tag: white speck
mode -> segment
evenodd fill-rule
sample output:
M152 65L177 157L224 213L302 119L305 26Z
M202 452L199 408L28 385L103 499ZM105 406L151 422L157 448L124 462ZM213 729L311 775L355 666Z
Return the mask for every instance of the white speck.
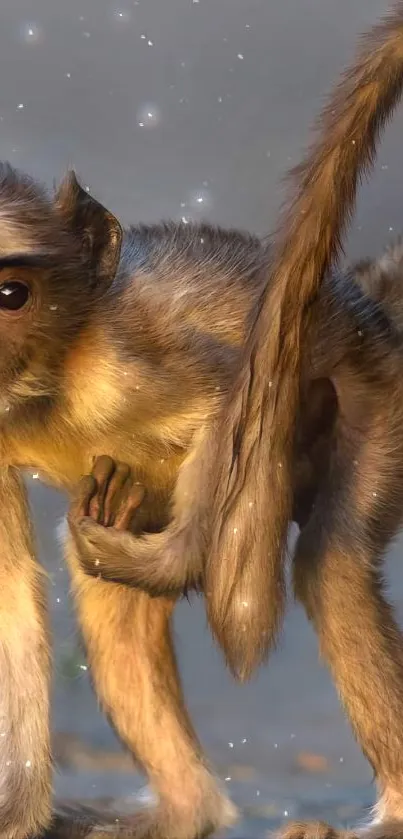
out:
M182 216L181 220L183 224L187 225L189 223L188 219L184 216Z
M160 110L157 105L149 102L141 106L136 113L136 117L138 124L142 127L152 128L157 126L160 122L161 118L161 114Z
M256 792L256 796L259 797L260 795L260 790L257 790Z
M114 12L114 16L118 23L127 22L131 19L131 14L130 10L122 9L124 10L120 9Z
M205 209L211 206L212 202L211 194L207 189L203 188L196 191L189 196L188 203L191 208L197 210L199 213L201 209L204 213Z
M203 244L204 244L204 239L202 236L200 239L200 243ZM217 388L216 389L217 391Z
M377 492L374 492L372 493L373 497L377 497Z
M24 105L25 104L21 103L19 105L18 103L17 109L20 110L24 109Z
M342 756L339 760L340 763L344 763L344 759Z
M233 749L234 748L234 744L233 742L229 742L228 744L229 748Z
M43 38L43 31L40 26L34 23L30 22L31 23L24 24L20 32L22 40L27 44L36 44L40 42Z
M216 392L219 392L220 390L220 386L216 386L215 389Z
M29 760L27 760L25 764L26 768L30 768L31 766L31 761Z
M389 228L390 233L391 232L395 229L391 226Z
M100 560L98 559L96 559L94 565L95 563L95 565L97 568L100 564Z
M218 102L221 103L223 102L223 97L221 96L218 97Z
M37 473L33 473L32 475L32 479L34 480L38 480L39 478L39 474Z
M230 782L231 781L231 777L229 776L228 775L225 779L226 782Z
M241 740L242 744L245 744L247 741L247 739L245 738Z
M283 468L283 464L284 463L280 462L279 461L278 466L280 469Z
M58 309L58 305L52 305L49 307L51 311L57 311Z
M383 170L388 170L388 165L384 164L386 165L382 165L381 168Z
M123 375L126 376L128 375L127 371L123 371Z
M160 462L162 465L165 461L166 460L162 458L161 460L160 458Z
M248 29L250 29L250 24L245 24L245 28Z
M268 384L269 386L269 388L271 388L273 384L274 383L270 380Z
M237 57L239 60L243 60L244 59L244 55L242 53L238 53Z
M136 391L139 391L140 390L140 386L138 385L136 385L135 388Z
M246 601L242 601L242 605L244 608L248 608L248 602Z
M254 505L253 501L249 501L248 504L249 508L251 509Z
M237 534L238 533L238 529L236 526L233 530L234 534Z
M153 41L150 38L147 42L147 45L150 47L154 45Z
M6 760L6 765L7 767L11 765L11 761L9 759L7 762Z
M274 743L274 748L277 749L278 748L278 744L276 743Z
M85 665L80 665L80 669L83 671L87 671L88 669L89 668Z
M6 732L1 732L0 736L3 738L6 736Z
M142 40L146 40L146 36L147 35L143 34L140 36Z
M288 817L289 813L288 814L288 810L284 810L284 816L287 817Z
M356 143L356 141L354 140L352 140L352 144L355 145Z
M68 71L65 75L66 78L70 79L71 77L71 73L69 72Z
M61 601L59 597L57 599L56 597L56 601L59 605Z

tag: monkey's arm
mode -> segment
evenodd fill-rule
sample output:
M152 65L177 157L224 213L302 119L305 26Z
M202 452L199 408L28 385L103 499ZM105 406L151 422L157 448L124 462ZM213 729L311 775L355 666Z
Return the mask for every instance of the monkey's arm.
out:
M181 506L179 502L184 479L188 482L187 470L182 470L174 496L174 511L172 520L162 532L135 535L130 531L135 529L136 515L140 514L144 491L135 480L128 466L116 463L109 457L103 456L96 459L91 475L84 477L80 483L70 509L68 518L71 531L78 549L81 566L86 573L109 581L143 589L153 596L174 594L178 595L190 588L198 588L201 582L200 543L190 545L185 553L181 551L183 522L188 514L189 492L185 490Z
M28 506L23 482L16 470L3 468L0 472L0 666L1 689L0 704L0 839L23 839L27 836L39 835L50 822L51 810L51 785L49 727L49 681L50 671L45 594L43 584L43 574L35 558Z

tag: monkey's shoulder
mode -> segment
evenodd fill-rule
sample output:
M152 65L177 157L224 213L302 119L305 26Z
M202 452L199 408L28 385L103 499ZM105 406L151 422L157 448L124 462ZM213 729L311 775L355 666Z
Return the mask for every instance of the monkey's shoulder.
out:
M125 312L131 311L133 317L142 319L142 330L149 328L155 337L170 334L174 342L183 337L183 329L192 329L195 339L199 332L229 343L242 341L247 319L267 277L267 248L258 238L239 231L227 230L205 224L198 225L166 223L161 225L132 227L126 232L123 243L120 266L114 287L124 302Z

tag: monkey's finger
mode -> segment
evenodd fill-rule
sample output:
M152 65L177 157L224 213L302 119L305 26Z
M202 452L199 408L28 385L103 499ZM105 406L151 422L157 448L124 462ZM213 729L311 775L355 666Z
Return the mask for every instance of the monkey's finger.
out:
M104 501L104 513L103 522L104 526L112 526L116 513L118 512L127 495L127 485L131 472L130 467L124 463L118 462L115 467L115 471L110 479L108 484Z
M73 495L69 510L68 517L70 521L76 521L89 515L89 508L91 500L97 490L97 483L92 475L87 475L81 479Z
M132 484L128 493L125 504L122 504L115 517L114 528L121 530L129 530L134 515L136 511L140 506L144 499L145 495L145 488L139 484Z
M98 488L97 492L93 496L90 502L89 509L89 514L93 520L102 524L104 520L104 502L109 482L115 470L115 462L111 457L104 455L96 458L91 474L95 480Z

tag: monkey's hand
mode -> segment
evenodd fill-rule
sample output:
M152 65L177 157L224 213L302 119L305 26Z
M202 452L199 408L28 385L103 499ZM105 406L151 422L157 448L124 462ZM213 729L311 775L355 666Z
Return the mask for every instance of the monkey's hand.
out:
M109 457L103 456L96 459L92 472L80 481L68 515L69 527L77 548L82 569L85 573L106 581L140 588L155 596L187 593L188 587L197 587L199 576L193 573L186 561L177 550L176 533L168 528L160 533L145 533L137 537L130 530L134 527L136 513L139 509L145 494L144 488L135 481L130 469L126 464L116 463Z
M74 499L69 512L69 524L74 527L87 518L104 528L112 528L119 531L128 531L134 526L136 513L145 497L145 488L135 480L130 468L127 464L115 461L108 456L101 456L96 458L90 475L84 476L80 482Z

